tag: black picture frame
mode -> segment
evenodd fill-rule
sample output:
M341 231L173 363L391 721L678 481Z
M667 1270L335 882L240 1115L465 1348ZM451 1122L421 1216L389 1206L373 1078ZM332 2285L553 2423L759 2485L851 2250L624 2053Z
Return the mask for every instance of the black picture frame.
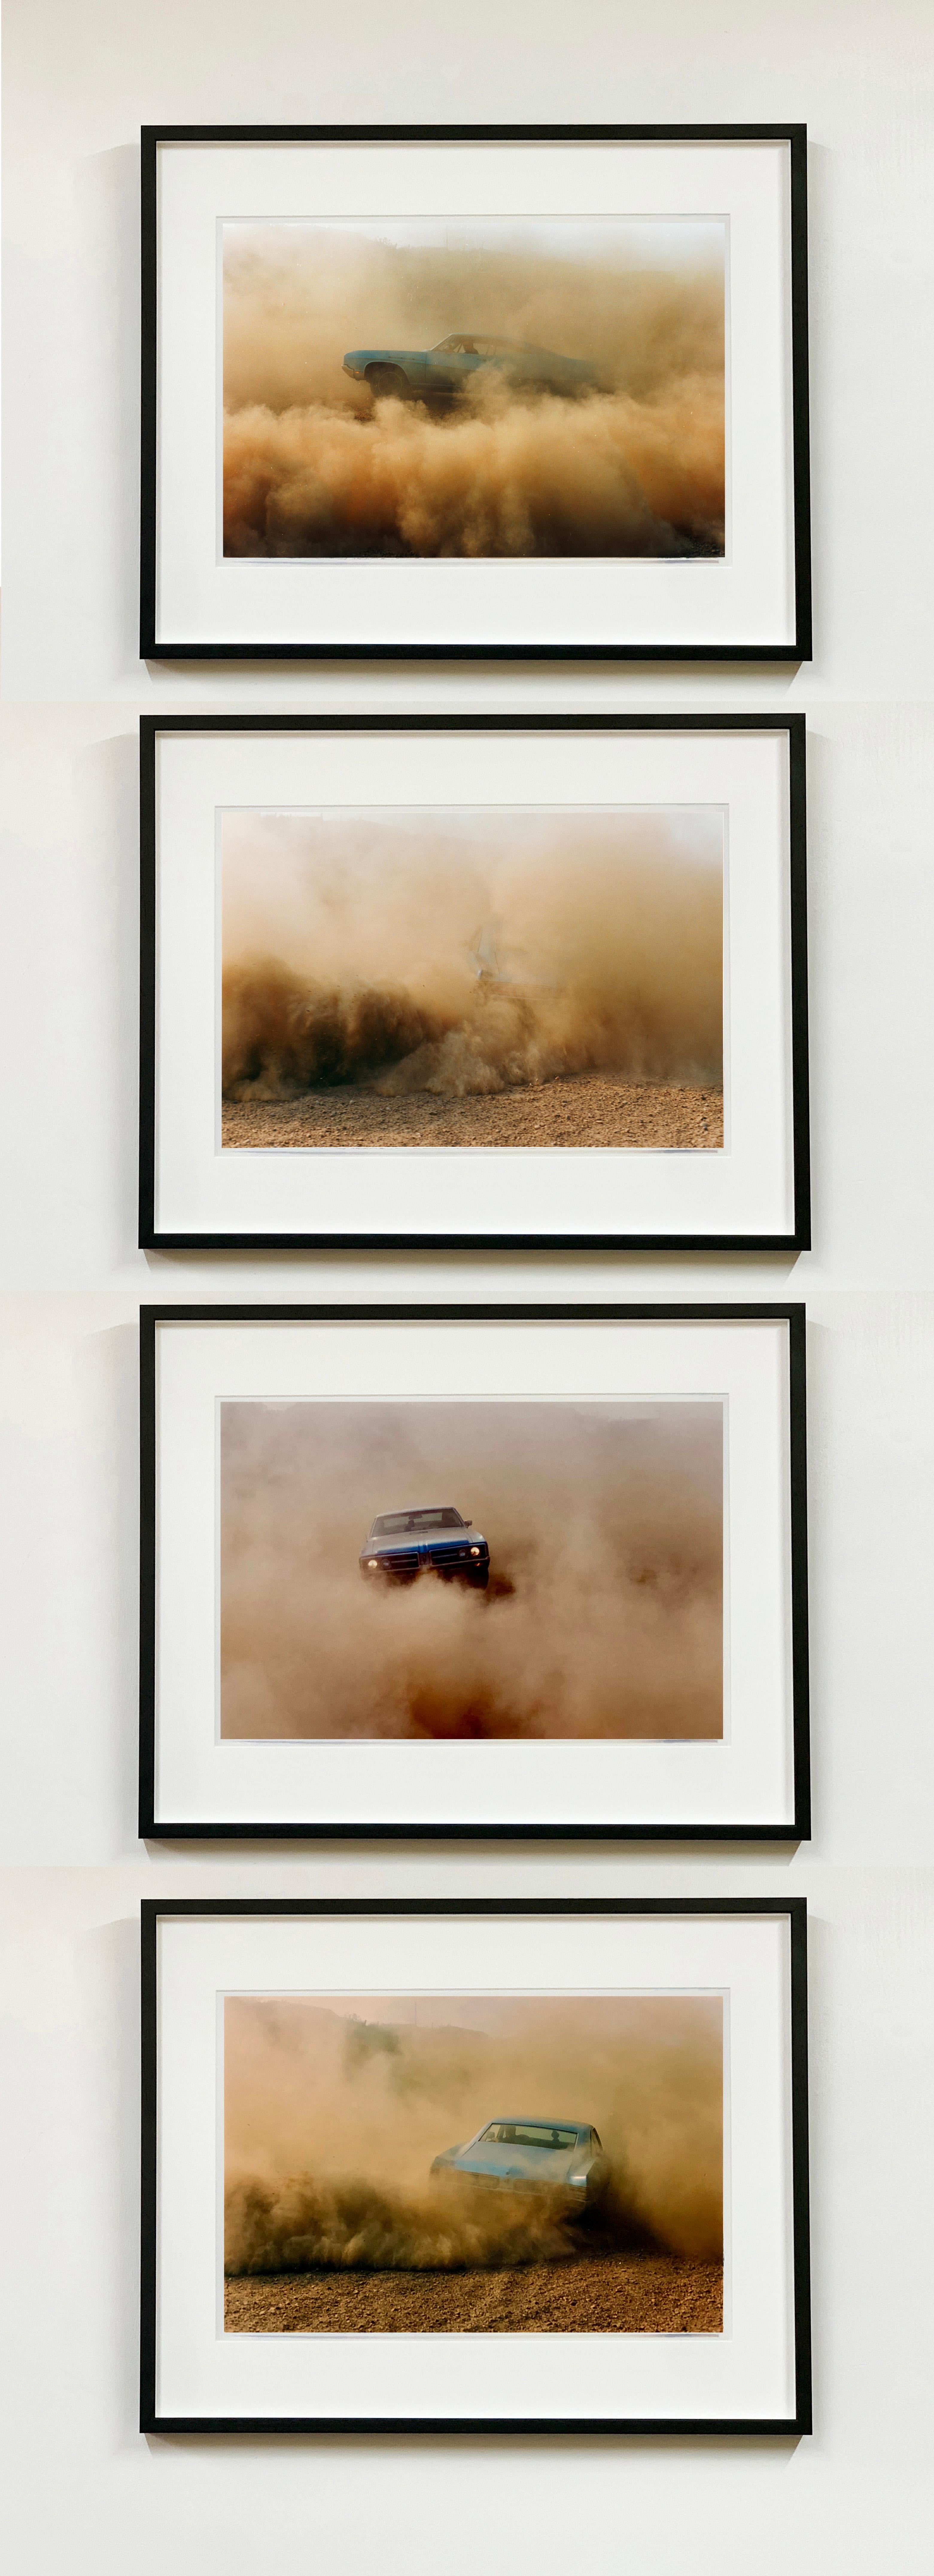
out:
M807 965L806 718L802 713L691 713L638 714L460 714L216 715L167 714L140 718L140 922L138 1242L144 1251L281 1250L687 1252L750 1252L796 1254L811 1247L811 1180ZM164 1231L156 1226L157 938L157 830L156 763L158 737L163 734L470 733L785 733L788 741L789 773L791 1038L791 1120L794 1175L793 1224L790 1234L535 1233L277 1232Z
M807 128L803 122L718 124L446 125L233 125L227 126L149 125L141 127L141 398L140 655L144 661L189 662L340 661L576 663L663 662L801 663L812 655L807 206ZM732 143L787 142L790 150L791 220L790 274L792 473L795 629L793 641L775 644L543 644L531 638L521 644L405 644L178 642L157 639L158 381L158 152L161 144L471 144Z
M419 1304L168 1304L140 1309L140 1533L139 1836L146 1843L400 1843L640 1845L796 1845L811 1834L811 1790L808 1596L806 1364L806 1311L803 1303L756 1304ZM665 1322L692 1323L786 1322L789 1358L789 1498L793 1810L791 1818L772 1823L687 1823L668 1820L619 1826L596 1818L588 1824L453 1824L440 1817L427 1823L291 1820L282 1822L174 1821L155 1817L157 1695L157 1335L160 1323L267 1324L278 1321L291 1323L510 1322Z
M155 1898L141 1901L141 2146L140 2431L147 2435L352 2434L375 2438L394 2435L615 2436L705 2438L799 2438L813 2430L809 2196L807 1906L804 1897L764 1896L748 1898L418 1899ZM423 1918L638 1916L754 1918L786 1917L790 1928L790 2037L792 2258L795 2353L795 2407L790 2419L498 2418L220 2418L160 2416L157 2409L158 2037L158 1923L163 1916L309 1916L338 1918L401 1915Z

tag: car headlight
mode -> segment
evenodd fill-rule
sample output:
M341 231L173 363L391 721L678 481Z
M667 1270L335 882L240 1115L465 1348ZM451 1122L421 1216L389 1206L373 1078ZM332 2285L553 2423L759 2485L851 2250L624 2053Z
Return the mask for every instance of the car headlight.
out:
M471 1557L477 1558L481 1555L481 1551L479 1546L473 1545L470 1550Z
M378 1560L374 1559L369 1559L367 1562L367 1569L373 1571L378 1569Z

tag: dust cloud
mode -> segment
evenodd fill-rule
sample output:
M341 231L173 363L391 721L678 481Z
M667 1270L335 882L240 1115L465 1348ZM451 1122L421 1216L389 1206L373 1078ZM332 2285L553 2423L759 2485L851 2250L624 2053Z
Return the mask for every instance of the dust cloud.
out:
M424 1093L456 1098L537 1085L567 1074L612 1069L640 1082L723 1083L723 823L718 809L506 811L296 815L230 812L223 816L223 1095L234 1101L282 1099L349 1082L387 1097Z
M477 557L722 555L724 542L724 233L722 223L647 225L621 219L600 224L460 224L440 237L434 225L227 225L224 234L224 548L227 555ZM341 371L350 350L428 350L454 330L497 336L589 363L594 382L576 398L515 388L490 364L470 375L464 399L445 409L373 394Z
M226 1738L478 1740L515 1737L717 1739L723 1730L723 1418L720 1403L313 1402L223 1404L221 1418L221 1734ZM491 1580L486 1594L425 1574L409 1587L373 1586L358 1571L358 1557L375 1514L417 1504L451 1503L483 1532L490 1549Z
M547 2117L596 2126L611 2168L606 2201L588 2225L603 2248L650 2246L699 2261L719 2258L723 2240L722 2165L723 2075L722 2006L719 1997L574 1997L557 1998L227 1998L225 2004L225 2270L229 2275L319 2269L451 2270L561 2261L579 2251L580 2227L542 2194L487 2194L430 2179L431 2159L497 2117Z

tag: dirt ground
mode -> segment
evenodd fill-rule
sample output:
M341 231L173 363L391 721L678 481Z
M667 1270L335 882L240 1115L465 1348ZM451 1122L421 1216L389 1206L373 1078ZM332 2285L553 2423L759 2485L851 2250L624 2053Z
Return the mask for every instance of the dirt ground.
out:
M225 2331L233 2333L623 2333L722 2333L723 2263L699 2262L661 2254L583 2253L564 2262L493 2271L409 2272L326 2271L230 2278L225 2282Z
M424 1093L388 1100L356 1086L341 1086L282 1102L223 1103L222 1145L229 1148L414 1147L631 1147L676 1149L723 1148L723 1089L634 1082L616 1073L584 1073L497 1094L448 1099Z

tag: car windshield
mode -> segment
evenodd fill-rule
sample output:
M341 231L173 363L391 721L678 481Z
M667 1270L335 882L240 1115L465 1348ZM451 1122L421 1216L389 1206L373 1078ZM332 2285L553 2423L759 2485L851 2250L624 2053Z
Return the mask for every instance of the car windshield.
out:
M559 2127L543 2123L494 2122L482 2134L481 2143L566 2150L574 2146L577 2140L577 2129L570 2127Z
M459 1512L452 1507L434 1507L380 1515L372 1525L371 1536L426 1532L441 1529L459 1529L466 1526Z
M435 346L430 354L471 354L483 357L501 355L520 355L526 353L526 345L490 335L451 335Z

